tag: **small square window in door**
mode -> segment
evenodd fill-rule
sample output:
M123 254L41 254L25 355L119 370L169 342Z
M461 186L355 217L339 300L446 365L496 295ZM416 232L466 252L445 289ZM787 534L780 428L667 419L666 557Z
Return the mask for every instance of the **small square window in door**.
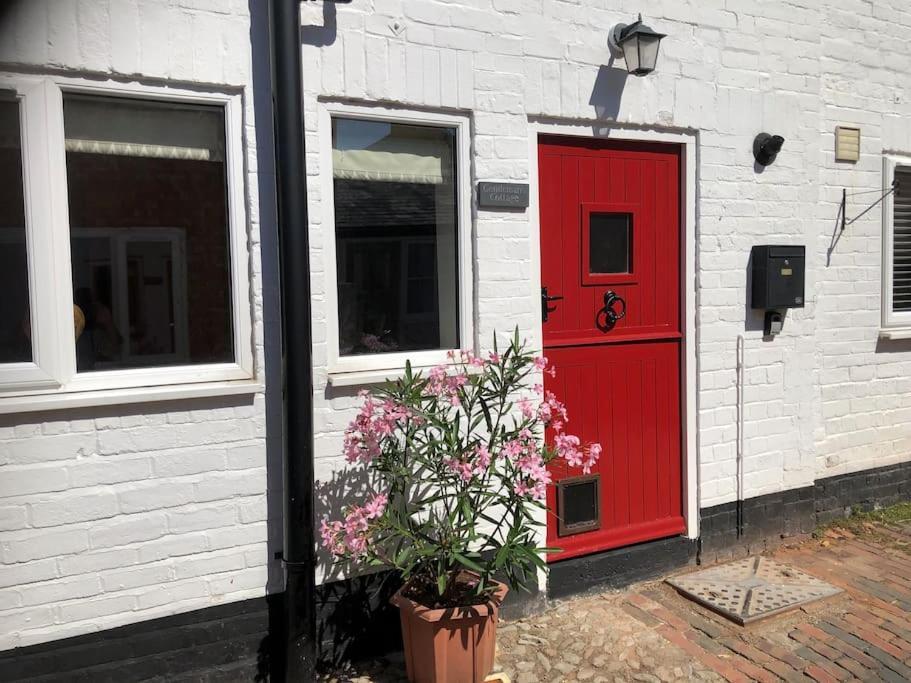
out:
M631 272L632 216L628 213L593 213L589 214L588 234L588 271L589 275L614 274L626 274Z

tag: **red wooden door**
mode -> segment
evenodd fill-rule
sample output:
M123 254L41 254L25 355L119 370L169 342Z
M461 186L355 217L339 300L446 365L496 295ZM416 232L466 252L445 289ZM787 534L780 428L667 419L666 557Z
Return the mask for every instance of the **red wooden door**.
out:
M561 460L552 466L553 485L548 490L548 545L563 549L549 558L557 560L682 533L681 367L679 151L672 146L542 137L539 147L542 282L552 300L542 316L545 353L556 369L556 377L545 376L545 387L566 403L570 419L565 429L586 442L601 442L604 451L590 478Z

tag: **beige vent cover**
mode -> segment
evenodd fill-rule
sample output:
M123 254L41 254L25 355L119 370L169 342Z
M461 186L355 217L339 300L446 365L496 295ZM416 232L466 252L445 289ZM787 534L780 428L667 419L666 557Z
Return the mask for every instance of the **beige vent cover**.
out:
M860 129L855 127L837 126L835 133L835 157L836 161L855 162L859 160L860 145Z

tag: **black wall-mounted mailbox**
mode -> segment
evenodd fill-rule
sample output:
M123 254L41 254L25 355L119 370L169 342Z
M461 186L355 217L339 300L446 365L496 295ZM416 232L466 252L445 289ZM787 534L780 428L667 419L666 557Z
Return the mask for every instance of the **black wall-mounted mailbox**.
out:
M804 306L805 296L805 246L782 246L760 245L752 247L752 309L800 308Z

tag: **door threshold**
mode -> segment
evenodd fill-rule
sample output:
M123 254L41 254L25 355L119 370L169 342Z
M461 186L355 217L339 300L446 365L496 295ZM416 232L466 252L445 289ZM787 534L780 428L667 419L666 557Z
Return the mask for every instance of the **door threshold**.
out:
M687 566L695 566L696 560L697 540L680 535L563 560L549 565L547 584L548 599L562 599L572 596L621 589L638 582L655 579Z

